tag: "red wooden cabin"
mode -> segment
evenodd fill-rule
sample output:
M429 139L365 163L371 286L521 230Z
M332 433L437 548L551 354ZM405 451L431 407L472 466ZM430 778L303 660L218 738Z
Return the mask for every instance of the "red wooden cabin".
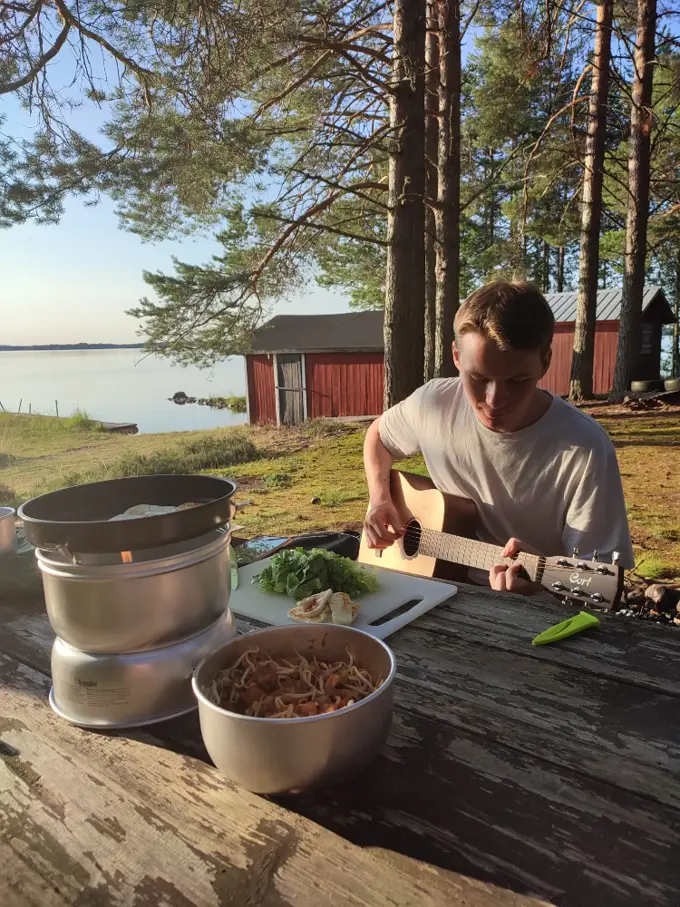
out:
M316 417L378 416L383 407L383 311L306 316L284 315L274 317L255 333L252 351L246 354L248 416L251 424L294 424ZM570 375L577 293L546 294L556 319L552 364L541 386L559 395L567 395ZM607 393L611 387L615 363L621 300L621 289L599 290L596 332L594 388L596 394ZM639 364L636 377L640 379L659 378L662 325L672 323L674 315L661 288L649 286L644 292Z

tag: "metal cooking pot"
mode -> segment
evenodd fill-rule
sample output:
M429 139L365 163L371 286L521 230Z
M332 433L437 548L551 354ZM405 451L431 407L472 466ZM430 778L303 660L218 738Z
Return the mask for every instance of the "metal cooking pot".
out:
M74 486L39 496L22 504L17 514L23 521L26 538L38 548L61 548L80 553L102 553L158 547L198 537L231 521L235 508L232 498L237 486L226 478L203 475L160 474L117 479ZM187 509L135 519L112 520L134 505L152 504L178 507L188 503L198 505Z
M74 564L66 555L37 548L36 555L42 575L47 613L55 633L68 644L88 653L112 653L131 652L165 644L183 638L204 628L217 619L227 607L231 590L229 550L231 531L215 530L200 538L157 549L147 549L132 553L133 563L122 563L120 554L80 556L81 563Z
M15 512L13 508L7 507L0 507L0 554L8 552L10 553L14 552L16 542L15 519Z
M191 686L191 678L195 665L208 654L224 645L236 632L232 613L228 608L223 616L204 631L175 644L143 652L121 655L94 655L84 653L57 638L53 645L51 662L53 686L50 695L50 705L57 714L74 724L87 728L112 730L150 724L178 716L195 708L196 703Z
M389 733L393 708L393 681L396 671L396 662L390 649L381 641L361 631L348 627L321 624L274 627L240 636L209 656L196 668L192 687L198 701L201 732L207 750L216 767L227 777L251 791L265 794L294 793L331 782L341 775L359 770L379 752ZM385 678L377 691L358 703L331 713L305 718L281 719L244 716L217 706L203 693L220 670L231 665L247 650L256 646L272 655L288 657L298 652L306 656L314 655L325 661L346 660L348 651L352 653L359 665L369 671L374 679Z

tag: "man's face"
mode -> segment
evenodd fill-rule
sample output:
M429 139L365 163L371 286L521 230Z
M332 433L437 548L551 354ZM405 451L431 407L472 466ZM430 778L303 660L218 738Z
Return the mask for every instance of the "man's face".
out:
M538 351L500 350L493 341L477 333L466 333L453 347L454 360L460 374L466 396L481 423L493 431L502 432L514 432L533 422L537 384L546 372L550 361L550 351L546 356Z

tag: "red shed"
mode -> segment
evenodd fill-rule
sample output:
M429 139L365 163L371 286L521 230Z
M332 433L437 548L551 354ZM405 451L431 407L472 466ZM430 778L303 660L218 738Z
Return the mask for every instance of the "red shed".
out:
M274 317L255 333L252 352L246 354L248 416L251 424L294 424L314 417L377 416L383 409L383 311L370 311L344 314ZM552 364L541 386L561 396L568 393L572 353L577 293L546 294L556 319ZM607 393L611 387L616 357L622 290L599 290L596 328L594 389L596 394ZM652 379L659 377L662 325L674 322L672 310L662 290L651 285L644 292L640 355L636 378Z
M379 415L383 407L383 311L303 316L277 315L255 332L252 351L246 355L248 421L252 424L295 424L309 418L322 417Z
M598 291L594 362L593 389L595 394L606 394L611 390L617 351L622 292L621 288ZM569 389L577 300L576 292L545 294L556 319L555 333L552 346L553 352L551 365L541 385L555 394L566 395ZM635 378L641 380L659 379L662 335L662 325L673 323L674 319L672 310L661 288L654 286L647 286L643 295L643 310L639 358Z

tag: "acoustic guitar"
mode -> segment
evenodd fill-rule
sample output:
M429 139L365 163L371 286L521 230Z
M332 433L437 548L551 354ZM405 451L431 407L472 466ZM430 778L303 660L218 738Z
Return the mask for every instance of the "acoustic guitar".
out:
M560 598L613 609L620 599L623 586L623 570L617 565L618 553L614 551L613 564L600 563L598 559L587 561L580 558L576 549L571 557L560 556L550 557L522 552L514 558L503 558L501 547L479 541L476 537L478 519L475 503L466 498L439 492L428 478L392 469L390 480L392 500L406 528L403 537L385 550L370 549L362 533L358 560L362 563L421 576L461 582L466 581L468 568L475 568L487 571L494 565L519 563L523 566L526 577Z

